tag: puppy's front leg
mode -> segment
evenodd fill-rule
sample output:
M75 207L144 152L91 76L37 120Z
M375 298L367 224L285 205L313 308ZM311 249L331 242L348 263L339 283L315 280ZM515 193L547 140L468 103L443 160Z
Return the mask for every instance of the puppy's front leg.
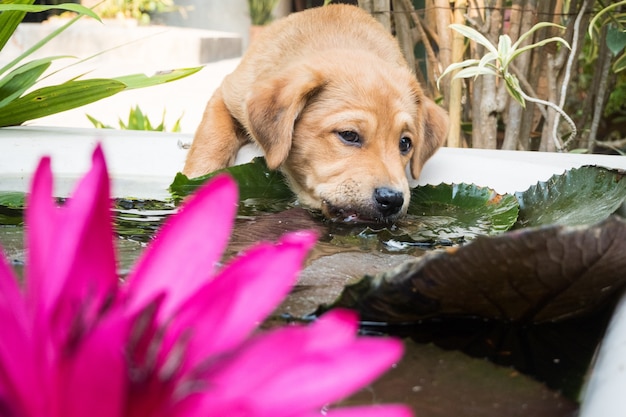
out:
M238 124L228 110L222 97L221 86L215 92L208 103L201 122L196 132L184 166L183 173L189 177L193 178L207 174L216 170L224 168L233 164L238 151L243 144Z

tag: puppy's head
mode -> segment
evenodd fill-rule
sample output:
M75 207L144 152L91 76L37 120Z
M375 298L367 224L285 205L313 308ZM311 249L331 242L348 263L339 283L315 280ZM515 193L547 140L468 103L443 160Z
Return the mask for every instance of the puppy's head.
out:
M248 128L264 151L268 165L271 169L281 168L302 203L313 208L319 208L327 217L340 220L392 222L406 212L410 196L407 174L408 164L413 178L418 177L425 162L443 143L447 130L447 115L425 95L409 69L390 64L364 51L337 51L336 55L327 54L322 58L296 64L275 77L255 87L247 100Z

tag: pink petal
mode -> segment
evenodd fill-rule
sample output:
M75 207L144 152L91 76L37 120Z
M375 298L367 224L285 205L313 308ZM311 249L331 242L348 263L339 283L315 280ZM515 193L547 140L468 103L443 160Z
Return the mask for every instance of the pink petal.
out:
M218 410L225 415L231 415L230 407L236 405L238 411L245 410L263 415L288 416L320 408L325 404L337 401L356 391L390 368L401 357L402 345L398 340L368 337L346 337L342 335L335 337L334 332L343 333L350 324L345 320L352 320L353 316L338 312L329 312L320 322L308 327L294 327L277 330L254 339L241 350L215 367L208 375L211 390L199 401L198 411ZM328 336L332 342L326 346L321 341Z
M213 355L218 354L241 343L258 324L262 320L277 307L291 289L309 251L316 241L315 233L299 232L286 235L276 245L260 244L238 257L230 264L212 281L208 283L189 299L175 315L168 331L168 340L170 344L186 329L190 330L190 338L186 355L186 367L190 368Z
M366 385L385 372L400 359L403 349L401 342L396 339L368 337L359 337L342 346L332 345L325 347L320 342L328 332L312 332L309 336L312 340L298 362L280 373L268 383L257 389L259 397L276 397L279 392L284 392L272 406L276 408L293 409L298 407L309 408L323 405L317 401L323 397L327 403L338 401ZM338 329L344 326L338 321ZM336 317L327 317L334 321Z
M117 286L117 282L108 176L102 149L98 146L94 151L92 169L82 178L68 202L61 208L55 208L51 196L51 177L49 161L44 159L38 169L34 181L29 205L27 209L28 232L28 284L31 289L31 301L40 311L41 316L51 320L51 328L61 334L65 333L78 312L86 315L86 322L96 315L107 298L111 296Z
M309 331L321 336L317 338L311 336L308 345L308 350L325 350L340 349L354 341L358 330L358 316L356 312L348 309L335 309L322 316L310 327Z
M54 398L58 405L57 415L65 417L109 417L122 416L125 409L129 378L125 355L125 349L131 323L129 319L120 314L110 314L74 346L67 347L65 354L61 356L56 384L57 391Z
M181 403L175 415L182 417L199 417L209 415L222 415L231 417L251 415L263 416L256 403L263 400L258 398L255 389L298 361L300 352L294 345L299 344L303 341L302 334L304 327L288 327L254 339L242 349L234 351L229 355L216 359L215 369L209 371L208 375L204 376L208 389L193 397L189 397ZM267 397L263 401L272 403L274 397ZM272 417L281 417L287 414L276 413Z
M28 314L25 303L18 287L16 279L2 256L0 262L0 320L2 332L0 339L0 398L13 400L10 405L15 407L14 411L15 415L29 415L25 408L29 408L33 411L41 409L41 402L36 398L32 398L32 389L38 390L39 382L35 361L32 323Z
M29 301L34 304L43 303L50 306L53 302L44 298L51 294L57 295L61 290L46 289L43 287L62 286L62 282L51 282L45 279L47 266L51 257L50 252L55 246L51 244L56 236L56 231L58 210L52 199L52 186L53 180L50 165L50 158L45 157L40 160L31 184L31 190L27 203L27 209L25 215L25 222L28 226L26 237L26 246L28 250L28 268L26 272L26 284L33 299ZM30 229L34 232L29 233Z
M128 280L129 310L133 311L141 308L160 293L165 292L167 296L159 313L159 322L171 317L180 305L193 294L210 278L227 244L236 210L237 192L235 181L226 176L218 176L204 186L184 204L179 213L171 217L161 229L157 236L139 261Z

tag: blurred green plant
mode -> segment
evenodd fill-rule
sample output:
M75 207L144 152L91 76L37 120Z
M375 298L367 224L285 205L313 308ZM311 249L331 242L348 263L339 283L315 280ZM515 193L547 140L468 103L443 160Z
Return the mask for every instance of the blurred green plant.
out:
M261 26L269 24L272 20L272 12L279 2L281 0L248 0L249 11L252 25Z
M52 32L0 69L0 127L20 125L24 122L75 108L103 99L125 90L148 87L176 80L191 75L203 67L189 68L160 72L152 76L136 74L111 78L80 79L79 76L57 85L35 88L37 83L60 70L44 75L54 60L72 57L66 56L55 56L36 59L23 63L28 57L85 15L100 21L100 17L91 10L78 4L63 4L51 6L33 5L34 0L14 0L16 3L0 4L0 51L2 50L27 13L57 9L77 13L77 16ZM78 61L78 63L86 61L94 56Z
M514 99L524 108L525 102L529 101L550 107L560 114L566 121L570 127L571 131L568 142L576 136L577 130L575 123L559 106L554 103L527 95L522 88L517 77L510 71L512 62L519 55L529 50L554 42L560 43L569 49L571 49L567 41L560 37L552 37L524 46L520 45L535 32L545 27L554 27L565 30L563 26L548 22L539 22L524 34L523 33L514 44L508 35L500 35L497 46L478 31L468 26L460 24L452 24L448 26L470 40L485 47L488 52L480 59L470 59L449 65L437 80L438 88L441 79L452 72L457 71L453 78L466 78L477 77L481 75L492 75L503 79L508 93ZM561 145L562 149L567 147L567 143ZM559 137L557 143L562 143Z
M152 14L176 11L180 8L175 5L173 0L105 0L96 7L100 18L128 18L135 19L139 24L146 25L150 23Z
M154 126L147 115L137 106L130 109L127 122L125 122L121 119L118 119L119 128L125 130L131 130L154 131L166 132L168 130L165 124L165 118L166 112L164 109L159 125ZM114 127L107 125L95 118L87 114L86 116L96 128L114 129ZM180 132L181 130L180 123L183 115L176 120L173 127L168 131L173 132Z
M588 30L590 38L599 37L602 26L607 26L606 39L607 46L614 56L617 57L612 67L613 71L617 73L626 69L626 14L621 10L626 4L626 0L622 0L609 5L601 9L593 18L590 22Z

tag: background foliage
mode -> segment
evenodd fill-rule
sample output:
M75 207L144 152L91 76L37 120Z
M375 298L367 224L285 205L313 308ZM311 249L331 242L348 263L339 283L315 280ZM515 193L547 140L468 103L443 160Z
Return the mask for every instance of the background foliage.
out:
M113 78L103 78L83 79L79 76L57 85L38 88L38 83L51 74L48 70L53 61L70 58L76 58L67 56L54 56L28 60L30 56L85 15L100 21L100 17L90 9L77 4L69 3L50 6L33 5L34 0L15 0L11 3L0 2L0 52L7 43L19 25L28 13L37 13L52 10L72 11L76 16L34 44L21 54L0 68L0 127L18 125L31 120L68 110L103 99L125 90L140 88L161 84L185 77L199 71L201 67L181 69L158 73L152 76L141 74L125 75Z
M539 29L521 43L522 47L556 36L561 37L572 47L572 51L556 43L528 50L514 59L509 68L529 96L554 103L574 119L578 133L568 150L601 151L626 149L626 93L624 64L626 64L625 1L613 2L594 0L554 0L548 1L526 0L414 0L359 0L359 5L366 9L397 35L408 59L422 83L451 115L448 145L458 147L554 151L557 147L553 137L566 135L571 130L559 114L543 105L529 103L525 109L507 94L506 81L493 75L454 80L454 72L443 78L439 90L435 83L449 65L471 59L480 60L489 52L483 45L466 39L463 35L449 28L452 23L473 28L496 46L501 35L507 35L514 43L538 23L545 22L562 26L565 30L549 27Z

